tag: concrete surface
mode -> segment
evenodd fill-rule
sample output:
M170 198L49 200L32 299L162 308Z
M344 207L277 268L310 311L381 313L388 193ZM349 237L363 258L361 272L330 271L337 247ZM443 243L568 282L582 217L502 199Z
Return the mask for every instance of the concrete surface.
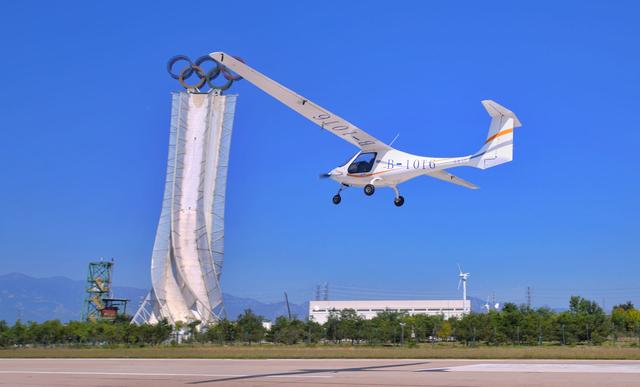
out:
M294 386L532 386L640 386L640 361L575 361L533 360L393 360L371 359L361 360L323 359L243 360L173 359L0 359L0 385L19 386L174 386L178 385L255 386L289 385Z

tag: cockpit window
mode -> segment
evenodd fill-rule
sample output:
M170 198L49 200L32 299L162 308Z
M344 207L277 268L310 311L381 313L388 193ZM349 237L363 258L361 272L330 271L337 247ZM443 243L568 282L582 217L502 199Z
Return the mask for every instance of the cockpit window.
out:
M348 173L363 173L370 172L373 168L374 164L377 154L376 152L369 152L367 153L362 153L356 157L354 161L349 165L348 169Z

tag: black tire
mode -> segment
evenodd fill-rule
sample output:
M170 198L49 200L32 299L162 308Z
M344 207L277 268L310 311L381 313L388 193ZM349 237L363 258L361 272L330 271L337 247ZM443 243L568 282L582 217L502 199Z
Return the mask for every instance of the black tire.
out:
M373 195L375 191L375 187L371 184L366 184L364 188L364 193L368 196L369 196Z
M337 194L338 195L334 195L332 199L333 204L337 205L338 204L341 202L341 196Z
M397 207L401 207L404 203L405 201L403 196L399 196L398 198L394 199L394 203Z

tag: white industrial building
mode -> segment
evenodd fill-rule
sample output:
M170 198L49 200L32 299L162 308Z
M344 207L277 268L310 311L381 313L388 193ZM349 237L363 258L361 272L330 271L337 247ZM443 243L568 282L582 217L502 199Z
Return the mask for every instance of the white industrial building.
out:
M456 300L356 300L326 301L309 301L309 320L324 324L331 313L338 313L342 310L349 309L355 310L358 315L366 319L372 319L379 313L386 311L403 312L412 315L417 315L421 314L430 315L443 315L445 319L452 317L460 317L470 312L470 301Z

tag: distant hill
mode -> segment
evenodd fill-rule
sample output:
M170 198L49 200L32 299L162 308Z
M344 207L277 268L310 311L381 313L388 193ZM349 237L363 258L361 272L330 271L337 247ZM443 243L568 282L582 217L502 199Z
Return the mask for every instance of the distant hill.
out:
M62 321L76 320L80 319L85 295L84 289L85 281L75 280L64 277L36 278L20 273L12 273L0 276L0 319L12 323L18 318L24 321L33 321L40 322L52 319L58 319ZM255 313L271 320L282 315L287 315L286 302L266 303L255 299L238 297L225 293L223 296L228 318L235 319L246 309L250 309ZM128 313L133 314L142 300L147 294L147 289L113 286L113 292L115 297L130 299ZM300 304L290 304L292 315L302 319L307 318L308 308L308 302ZM483 312L482 306L486 303L481 299L469 296L472 312Z
M85 295L84 289L85 281L75 280L64 277L36 278L20 273L12 273L0 276L0 319L12 323L19 318L23 321L33 321L40 322L52 319L58 319L62 321L76 320L80 319ZM225 305L229 319L234 319L246 309L250 308L255 313L273 321L278 316L287 314L285 302L271 303L266 303L250 298L242 298L227 294L223 294ZM125 287L113 286L113 296L130 299L128 313L133 314L148 290L131 287ZM308 303L302 304L291 304L292 315L296 315L300 318L305 318L308 311Z

